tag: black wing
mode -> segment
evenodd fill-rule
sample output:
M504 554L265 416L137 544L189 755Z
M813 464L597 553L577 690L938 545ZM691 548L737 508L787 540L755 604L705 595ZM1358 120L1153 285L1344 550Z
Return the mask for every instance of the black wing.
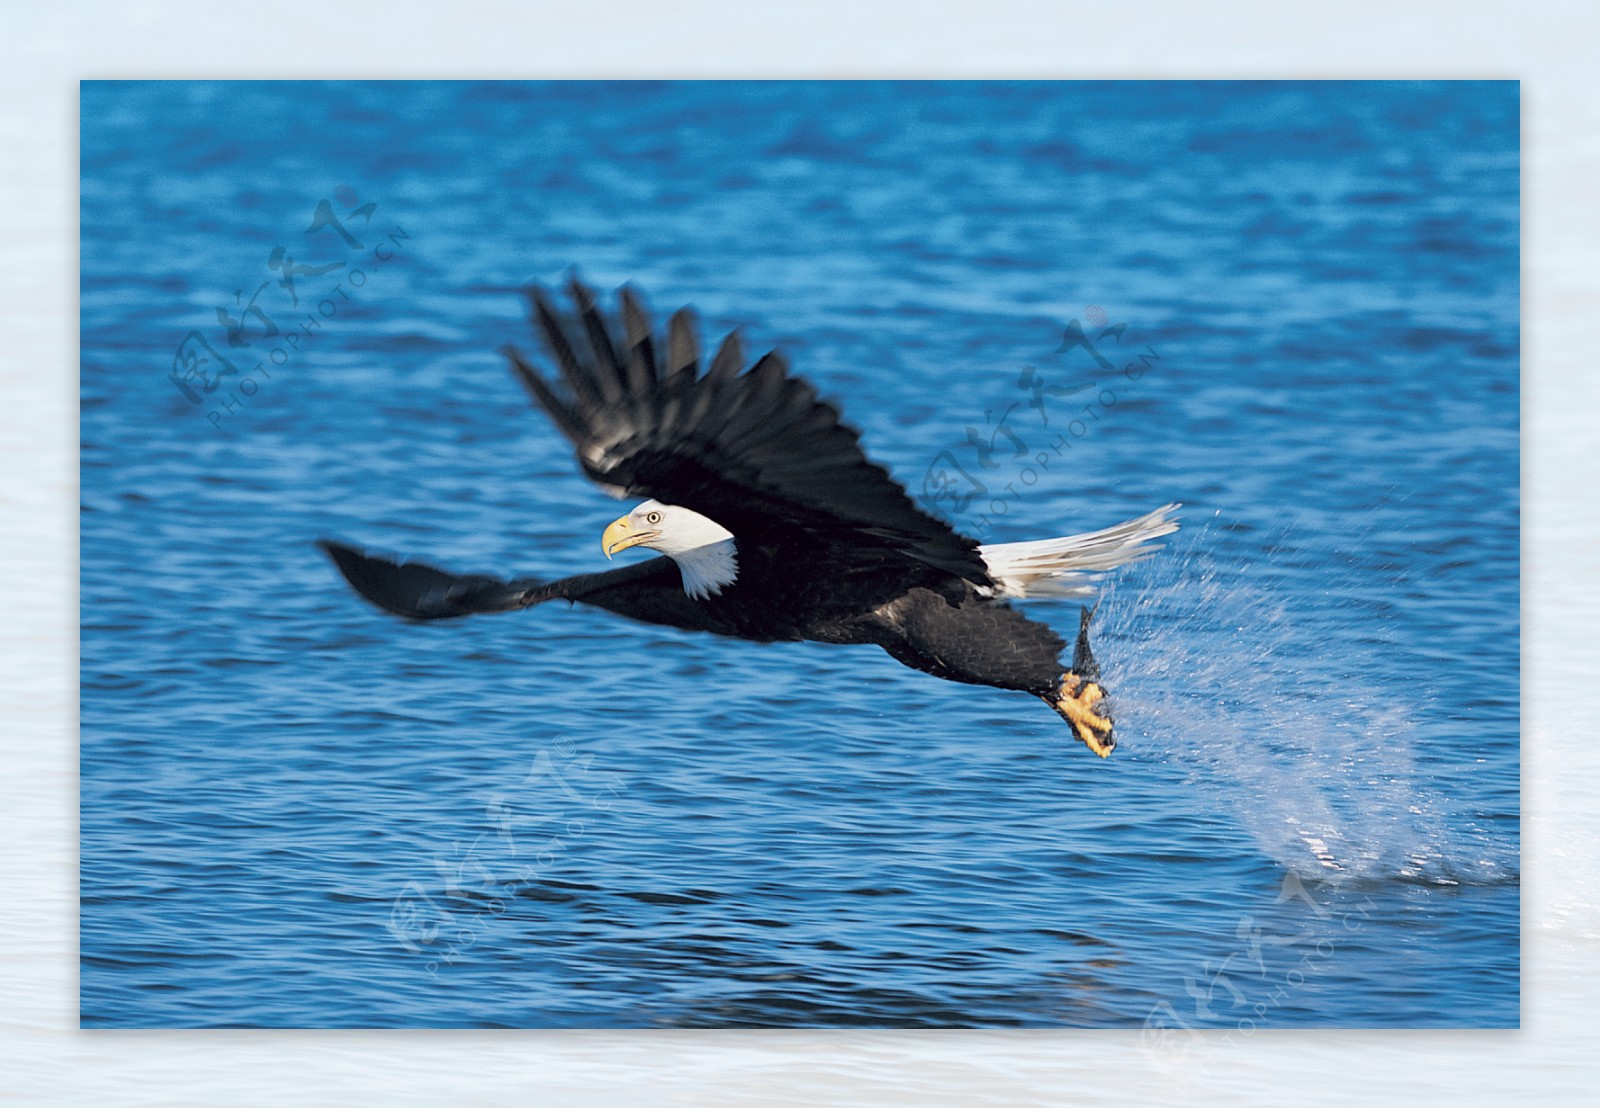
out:
M975 542L918 508L885 469L864 457L857 432L841 422L840 409L825 401L773 351L742 373L744 360L737 334L729 334L703 374L691 314L685 309L672 316L662 351L640 300L626 287L620 294L625 341L619 347L591 292L574 278L569 288L577 309L578 340L542 290L531 290L535 320L561 375L558 381L547 380L513 348L506 351L526 387L572 443L587 476L618 493L651 498L699 511L743 538L787 530L826 534L854 545L887 549L978 584L991 584Z
M680 571L668 557L655 558L602 573L575 576L548 583L529 579L507 580L481 575L454 575L423 563L400 563L361 552L345 545L324 540L319 543L354 589L367 600L386 611L421 621L516 610L557 599L582 602L636 619L688 629L730 633L684 593Z

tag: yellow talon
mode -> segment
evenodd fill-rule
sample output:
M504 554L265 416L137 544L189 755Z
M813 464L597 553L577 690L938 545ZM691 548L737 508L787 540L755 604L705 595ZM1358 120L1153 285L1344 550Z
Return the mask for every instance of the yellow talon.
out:
M1048 696L1044 698L1071 726L1075 734L1093 753L1102 758L1109 757L1116 745L1113 730L1113 721L1109 714L1101 714L1095 710L1104 700L1105 694L1099 685L1069 672L1063 676L1058 694L1053 698Z

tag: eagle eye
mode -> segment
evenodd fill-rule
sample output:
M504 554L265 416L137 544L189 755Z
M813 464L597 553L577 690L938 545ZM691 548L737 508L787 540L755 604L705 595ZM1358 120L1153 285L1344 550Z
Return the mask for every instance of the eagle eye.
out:
M648 523L652 525L658 525L662 519L660 511L651 511L646 518Z

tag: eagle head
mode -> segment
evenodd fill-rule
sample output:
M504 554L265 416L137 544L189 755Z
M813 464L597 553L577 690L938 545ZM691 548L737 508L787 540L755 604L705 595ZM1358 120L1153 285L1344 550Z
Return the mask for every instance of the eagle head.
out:
M640 546L655 550L672 558L681 570L686 594L698 599L717 593L737 578L737 560L733 533L706 516L689 509L648 500L608 525L602 536L602 549L608 558L625 549Z

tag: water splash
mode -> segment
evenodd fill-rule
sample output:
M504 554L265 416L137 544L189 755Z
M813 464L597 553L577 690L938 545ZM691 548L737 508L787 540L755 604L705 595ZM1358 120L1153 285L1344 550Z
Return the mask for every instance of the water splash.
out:
M1347 551L1371 548L1346 536L1338 552L1292 524L1278 524L1268 533L1225 521L1219 511L1211 520L1188 524L1166 551L1103 592L1098 643L1127 751L1187 765L1197 803L1233 814L1266 854L1285 868L1317 881L1394 880L1440 885L1515 882L1517 847L1453 810L1446 779L1418 768L1418 745L1436 709L1385 653L1405 631L1393 588ZM1319 599L1277 591L1273 584L1289 573L1303 575L1310 559L1327 584Z

